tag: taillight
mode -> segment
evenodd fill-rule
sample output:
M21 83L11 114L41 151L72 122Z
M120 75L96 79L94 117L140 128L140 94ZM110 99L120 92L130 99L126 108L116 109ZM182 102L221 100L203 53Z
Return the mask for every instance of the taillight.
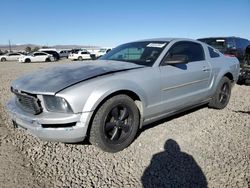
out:
M223 54L226 56L231 57L235 57L235 55L231 54Z

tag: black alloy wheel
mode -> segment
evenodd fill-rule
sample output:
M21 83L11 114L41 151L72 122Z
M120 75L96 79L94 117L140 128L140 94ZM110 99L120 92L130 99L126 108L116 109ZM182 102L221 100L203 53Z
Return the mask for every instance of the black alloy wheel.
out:
M106 137L110 142L117 143L121 143L129 137L131 130L132 123L134 120L134 118L132 112L129 108L130 107L123 105L125 104L119 104L113 108L107 115L105 119L104 128L104 133Z
M230 87L228 82L226 82L222 85L221 90L219 96L219 100L222 105L223 105L227 102L230 95L229 89Z

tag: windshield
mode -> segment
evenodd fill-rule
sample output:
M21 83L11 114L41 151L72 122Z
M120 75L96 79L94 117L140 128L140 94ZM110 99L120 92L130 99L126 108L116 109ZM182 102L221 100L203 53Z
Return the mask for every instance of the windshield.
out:
M148 66L152 66L163 50L168 43L169 42L157 41L145 41L141 42L136 42L124 44L117 47L112 50L111 51L100 58L102 60L106 60L123 61Z

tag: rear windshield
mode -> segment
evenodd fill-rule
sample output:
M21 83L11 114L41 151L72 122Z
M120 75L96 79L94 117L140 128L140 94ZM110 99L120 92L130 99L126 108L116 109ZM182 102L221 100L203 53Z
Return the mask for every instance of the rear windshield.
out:
M226 43L227 42L225 38L208 38L206 39L198 39L198 40L208 44L209 45L217 49L222 52L224 52L225 51L227 46Z
M198 40L208 44L209 45L217 49L221 52L224 53L228 51L229 50L230 50L236 49L236 46L234 38L205 38L201 39L198 39Z

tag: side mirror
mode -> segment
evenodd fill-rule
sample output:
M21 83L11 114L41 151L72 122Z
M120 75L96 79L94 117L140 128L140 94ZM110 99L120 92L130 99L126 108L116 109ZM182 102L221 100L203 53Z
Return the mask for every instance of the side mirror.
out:
M188 57L185 55L172 55L171 57L167 57L164 62L164 65L168 65L167 64L169 65L182 64L187 64L188 62Z

